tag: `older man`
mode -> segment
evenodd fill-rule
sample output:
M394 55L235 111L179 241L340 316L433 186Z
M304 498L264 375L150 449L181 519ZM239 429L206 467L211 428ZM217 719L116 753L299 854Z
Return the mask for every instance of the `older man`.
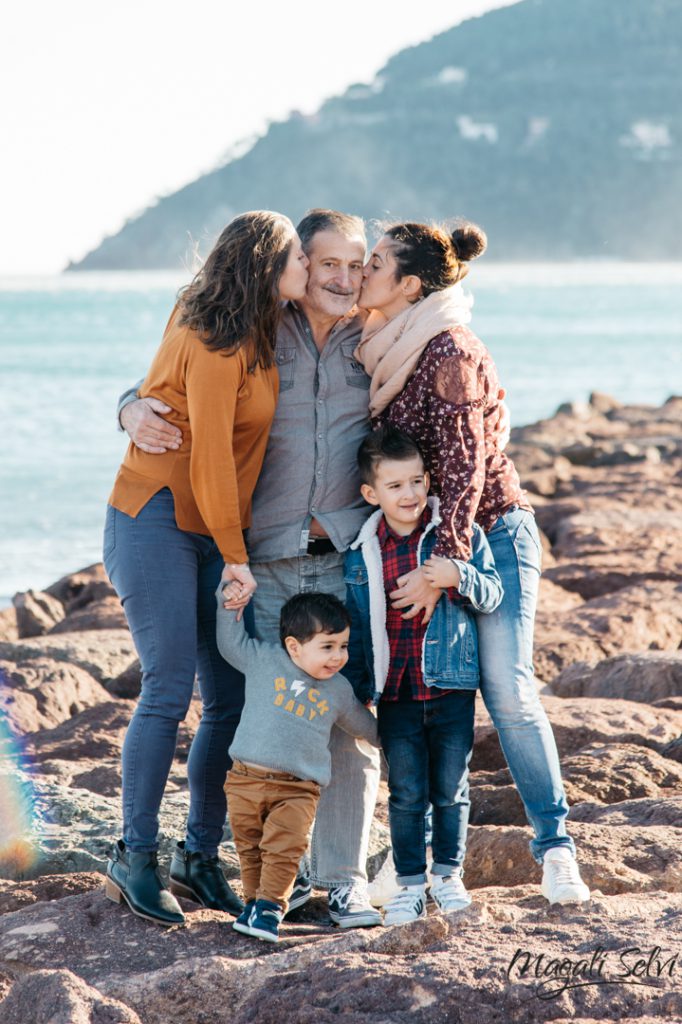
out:
M360 496L355 452L368 430L368 378L353 356L362 328L362 316L354 308L361 287L366 241L361 219L330 210L313 210L302 220L297 229L310 263L306 298L286 308L277 338L276 355L280 379L280 396L254 501L247 542L251 567L258 586L253 599L256 632L260 638L277 641L280 606L295 593L319 590L344 598L343 554L364 523L368 510ZM311 884L329 890L329 917L343 928L381 924L381 916L367 901L365 865L378 778L378 755L335 728L331 740L332 784L324 790L318 809L311 850L311 879L299 875L290 906L301 906L309 896ZM134 391L123 398L131 403L121 409L121 423L138 446L159 453L179 445L178 431L156 414L170 411L154 399L135 400ZM403 596L404 605L433 606L438 595L416 581Z

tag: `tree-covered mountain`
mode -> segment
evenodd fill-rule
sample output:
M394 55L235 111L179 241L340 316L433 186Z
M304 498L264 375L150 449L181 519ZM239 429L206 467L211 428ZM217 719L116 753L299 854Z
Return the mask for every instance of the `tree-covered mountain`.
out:
M296 220L311 206L330 206L365 216L424 219L463 216L479 221L489 234L491 258L528 260L597 257L633 259L682 259L682 2L678 0L525 0L469 21L394 56L370 85L352 85L342 96L328 100L314 116L291 115L287 121L274 124L250 151L163 199L108 238L73 269L176 268L186 261L189 237L199 241L203 251L235 212L256 208L280 209Z

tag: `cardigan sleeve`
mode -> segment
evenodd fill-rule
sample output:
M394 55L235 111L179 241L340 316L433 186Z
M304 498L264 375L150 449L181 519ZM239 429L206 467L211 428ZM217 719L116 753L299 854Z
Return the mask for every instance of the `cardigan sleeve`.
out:
M242 532L239 498L239 488L233 451L235 418L240 388L244 382L246 368L241 350L231 356L210 349L195 335L189 347L185 381L191 437L190 478L193 495L202 518L226 562L245 563L247 558Z
M484 414L487 401L487 383L475 358L459 350L455 355L443 361L434 375L431 398L431 423L434 434L434 445L440 453L440 510L442 521L437 529L436 554L456 558L466 562L471 558L473 526L485 482L486 462L484 423Z

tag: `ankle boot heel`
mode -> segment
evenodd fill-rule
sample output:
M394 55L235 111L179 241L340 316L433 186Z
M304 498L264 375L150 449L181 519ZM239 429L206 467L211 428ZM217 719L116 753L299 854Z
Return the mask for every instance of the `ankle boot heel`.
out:
M217 855L197 851L191 852L186 849L184 841L179 841L175 846L170 867L170 891L175 895L189 900L207 909L216 910L236 916L242 913L243 904L226 881Z
M157 855L155 851L143 852L128 851L123 841L119 840L116 844L111 858L108 862L105 883L105 896L113 902L127 906L131 912L139 917L165 927L185 925L185 917L176 899L166 888L158 871Z
M200 902L196 894L190 889L177 881L171 879L169 886L170 892L177 897L180 897L196 903Z
M105 893L106 897L115 903L119 904L124 900L121 891L109 877L107 877L105 883Z

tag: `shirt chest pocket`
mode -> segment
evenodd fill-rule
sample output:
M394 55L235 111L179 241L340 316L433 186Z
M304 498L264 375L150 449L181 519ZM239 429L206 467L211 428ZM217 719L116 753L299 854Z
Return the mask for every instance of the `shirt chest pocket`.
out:
M295 348L283 348L277 347L275 355L279 378L279 386L280 392L288 390L294 386L294 380L296 353Z
M365 372L364 368L355 358L353 353L357 345L355 341L349 341L341 343L341 348L344 372L347 385L368 390L370 385L370 378Z

